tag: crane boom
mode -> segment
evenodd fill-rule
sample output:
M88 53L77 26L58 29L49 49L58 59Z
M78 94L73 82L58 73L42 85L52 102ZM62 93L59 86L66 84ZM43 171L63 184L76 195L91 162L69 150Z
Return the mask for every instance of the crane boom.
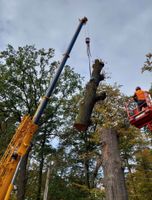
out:
M32 139L38 128L38 122L46 107L50 96L51 96L59 77L66 62L68 58L74 44L76 40L83 25L87 22L87 18L85 17L81 19L80 18L80 22L76 31L66 51L59 67L58 68L54 77L50 83L48 90L47 90L45 95L42 99L36 111L34 116L32 117L29 115L24 116L13 137L5 153L0 161L0 200L8 200L10 196L10 194L13 188L14 180L16 176L18 170L23 156L26 154L27 150L30 145Z

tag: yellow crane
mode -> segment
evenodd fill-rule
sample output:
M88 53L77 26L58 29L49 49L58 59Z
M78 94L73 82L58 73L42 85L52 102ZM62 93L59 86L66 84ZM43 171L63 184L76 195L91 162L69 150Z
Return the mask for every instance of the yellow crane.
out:
M55 87L59 77L66 62L69 56L73 46L76 40L83 25L87 23L87 18L85 17L81 19L80 18L80 22L75 33L63 58L59 67L58 68L54 77L51 81L48 90L47 90L45 95L42 99L33 117L29 115L24 116L13 137L5 153L0 161L0 200L7 200L9 199L14 186L14 182L23 157L26 153L29 147L34 134L35 134L38 128L38 123L40 118L43 113L45 108L52 93Z

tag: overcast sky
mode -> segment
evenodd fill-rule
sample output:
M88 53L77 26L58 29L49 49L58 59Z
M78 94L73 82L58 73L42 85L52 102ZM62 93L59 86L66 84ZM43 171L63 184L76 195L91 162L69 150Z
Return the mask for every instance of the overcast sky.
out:
M34 44L38 48L55 48L55 59L61 60L62 56L70 42L73 35L79 23L79 18L83 18L85 15L88 19L88 22L82 29L69 58L67 64L74 68L76 72L80 73L82 76L86 77L85 81L89 81L89 76L88 61L86 51L85 37L90 37L91 41L91 47L92 61L97 58L103 59L106 63L105 68L106 72L112 77L105 82L112 84L116 82L122 86L121 91L129 96L133 93L136 86L140 86L144 89L149 90L152 80L152 76L149 72L141 73L141 68L146 59L145 54L152 51L152 0L6 0L0 0L0 50L4 50L8 43L15 47Z

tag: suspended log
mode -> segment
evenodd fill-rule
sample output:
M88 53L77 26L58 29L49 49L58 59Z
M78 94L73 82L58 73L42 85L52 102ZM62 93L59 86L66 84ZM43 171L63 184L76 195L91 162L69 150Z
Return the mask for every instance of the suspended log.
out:
M100 72L104 66L104 65L103 61L96 59L92 67L93 68L92 73L92 75L89 82L87 84L84 92L84 96L79 105L79 110L78 115L75 121L74 126L78 131L86 131L88 127L91 123L91 116L93 108L96 102L100 100L104 100L106 97L106 93L104 92L102 92L99 94L96 93L98 85L99 85L100 81L104 80L104 74Z

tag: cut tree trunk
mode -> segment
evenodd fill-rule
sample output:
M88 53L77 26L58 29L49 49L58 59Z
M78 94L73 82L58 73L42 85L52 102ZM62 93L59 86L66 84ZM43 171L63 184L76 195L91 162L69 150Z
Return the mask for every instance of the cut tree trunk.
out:
M117 133L115 130L109 129L103 129L102 127L101 132L102 152L103 152L102 163L104 174L104 184L106 192L106 200L127 200L128 198L127 192L125 184L124 174L121 163L120 153L118 147L118 140Z
M106 97L105 91L97 95L96 90L97 92L97 88L100 82L100 81L104 80L104 74L100 74L101 71L104 66L104 63L100 60L96 59L95 62L92 67L93 67L92 74L90 81L87 84L84 92L84 96L80 103L79 107L79 111L78 115L74 124L74 127L79 131L86 131L88 127L91 123L91 120L90 120L93 108L96 102L100 100L104 100Z

